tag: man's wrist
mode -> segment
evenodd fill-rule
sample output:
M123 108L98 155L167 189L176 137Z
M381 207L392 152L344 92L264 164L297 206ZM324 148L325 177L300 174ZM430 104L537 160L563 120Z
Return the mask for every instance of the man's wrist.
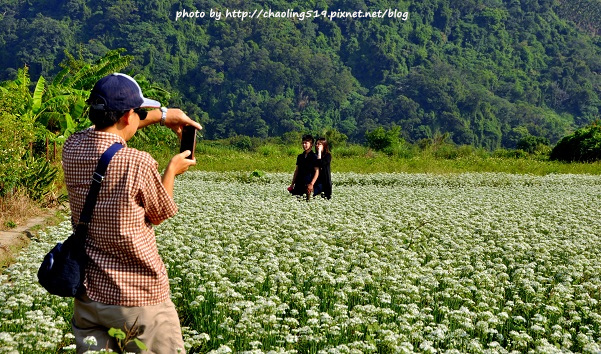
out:
M167 110L169 110L165 107L161 107L160 109L161 113L160 124L161 126L165 126L166 119L167 115Z

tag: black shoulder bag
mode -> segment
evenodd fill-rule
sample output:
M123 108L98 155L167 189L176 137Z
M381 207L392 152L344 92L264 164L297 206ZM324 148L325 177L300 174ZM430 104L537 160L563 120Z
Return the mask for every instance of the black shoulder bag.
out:
M88 228L96 202L103 178L109 163L115 153L121 149L123 145L119 143L115 143L104 152L100 159L96 169L92 177L92 183L79 219L73 234L66 239L63 243L58 243L45 257L39 269L37 274L39 282L49 293L63 297L73 297L82 294L85 289L83 285L88 258L86 254L85 247Z

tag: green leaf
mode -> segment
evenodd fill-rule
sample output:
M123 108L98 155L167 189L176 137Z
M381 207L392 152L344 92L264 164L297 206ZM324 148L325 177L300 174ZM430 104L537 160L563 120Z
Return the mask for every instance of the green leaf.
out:
M71 114L74 119L74 121L81 121L83 117L85 108L86 108L86 103L85 101L80 99L75 102L73 106Z
M59 72L53 80L51 85L56 87L61 85L61 83L66 76L69 72L69 68L65 68Z
M109 329L108 333L110 336L115 338L119 340L123 340L126 338L126 334L120 329L113 328Z
M75 129L75 125L71 116L69 113L65 113L64 116L65 121L66 125L66 129L64 130L71 130Z
M151 140L150 139L147 134L140 130L136 132L136 134L140 140L147 142Z
M52 97L48 99L43 102L40 107L40 111L44 110L55 111L59 111L65 107L68 107L69 103L70 96L67 94L63 94L61 95L57 95ZM34 111L35 113L39 113L39 111Z
M148 350L147 346L141 341L139 339L135 338L133 339L135 343L140 350Z
M44 93L45 79L41 76L40 76L38 81L34 90L33 96L32 109L33 113L35 114L39 113L42 107L42 98Z

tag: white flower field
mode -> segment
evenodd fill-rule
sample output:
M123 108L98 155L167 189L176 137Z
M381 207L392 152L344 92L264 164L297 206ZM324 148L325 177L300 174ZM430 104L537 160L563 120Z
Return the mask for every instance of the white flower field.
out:
M190 172L177 178L176 193L179 214L156 228L160 252L168 268L173 298L181 318L188 352L303 353L392 353L415 352L446 353L601 352L601 177L586 175L531 176L487 173L475 173L439 176L420 174L334 174L333 200L314 199L308 202L289 195L286 189L292 174L271 174L257 179L241 173ZM71 232L68 221L40 233L14 264L3 271L0 280L0 353L73 352L73 338L70 332L71 300L48 295L37 283L36 272L44 254L57 242L66 238Z

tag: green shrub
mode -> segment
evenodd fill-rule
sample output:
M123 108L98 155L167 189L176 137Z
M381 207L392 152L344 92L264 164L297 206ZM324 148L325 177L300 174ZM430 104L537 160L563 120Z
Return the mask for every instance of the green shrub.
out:
M332 149L346 145L346 140L347 142L348 137L344 134L335 129L330 129L325 133L325 137L329 145L330 149Z
M281 151L279 147L271 144L265 144L267 145L262 145L257 148L256 151L260 154L264 156L276 156L280 155Z
M37 201L41 201L52 191L54 182L58 174L58 168L54 167L47 161L43 159L36 159L27 163L26 170L22 172L22 177L20 183L23 187L25 187L30 198Z
M4 162L0 171L0 196L9 195L23 189L30 198L37 201L43 200L53 189L54 182L58 174L58 168L50 164L50 162L42 158L33 159L29 157L28 153L24 154L23 159L6 159L5 152L17 151L14 149L1 150L0 161Z
M538 153L536 152L546 151L545 147L547 147L550 143L548 138L530 135L529 135L520 139L517 144L517 149L525 151L531 154Z
M170 129L161 126L157 124L153 124L137 132L134 138L144 138L145 141L153 145L160 144L160 145L172 148L179 148L180 141L176 134ZM197 131L197 141L201 139L202 131Z
M282 142L286 145L298 145L300 146L302 138L302 133L298 131L291 131L283 134L281 140L282 138Z
M363 146L357 145L347 145L349 146L340 147L336 149L335 155L338 157L361 157L365 156L368 152L368 148Z
M296 156L301 153L301 150L299 148L293 147L286 147L284 151L285 155L290 156Z
M437 158L451 160L457 159L460 155L458 149L455 145L449 144L442 144L442 145L435 147L437 148L433 150L433 155Z
M241 151L249 151L253 150L253 143L250 137L249 136L241 135L236 135L238 136L231 137L230 140L230 144L238 150Z
M496 150L492 153L492 157L497 158L504 158L517 159L524 158L528 157L528 153L523 150L517 150L505 149L501 148Z
M388 130L384 129L383 127L379 127L370 132L366 133L367 146L377 151L384 151L388 149L389 151L396 146L401 142L400 135L401 130L399 126L393 126Z
M488 150L484 148L480 147L481 148L477 148L473 149L473 155L477 156L478 158L485 159L490 157L491 156L491 152ZM470 145L466 145L464 146L468 146Z
M384 149L384 151L387 155L399 158L409 159L415 157L418 153L418 148L412 145L403 142L403 143L396 144L388 148Z
M21 185L23 176L23 172L26 168L26 156L29 150L29 142L33 143L35 132L34 134L33 124L27 121L23 121L14 115L0 110L0 114L2 114L2 119L0 119L0 196L15 192Z
M552 150L550 154L550 159L569 162L575 161L588 162L596 161L601 159L601 126L598 121L588 126L580 129L570 135L562 138Z

